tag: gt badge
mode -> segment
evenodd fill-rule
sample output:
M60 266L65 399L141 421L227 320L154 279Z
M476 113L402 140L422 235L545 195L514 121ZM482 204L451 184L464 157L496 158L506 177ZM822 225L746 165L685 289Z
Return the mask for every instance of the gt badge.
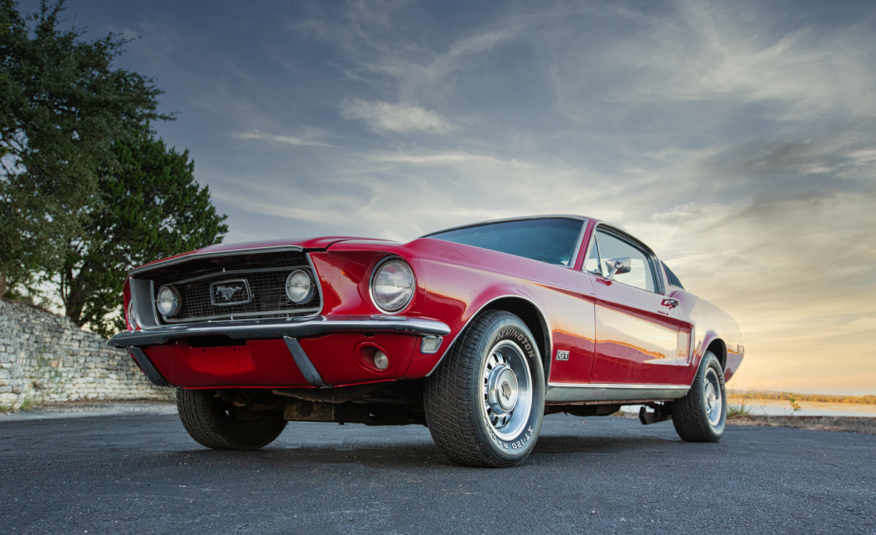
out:
M568 351L557 351L556 358L557 361L567 361L569 360L570 352Z

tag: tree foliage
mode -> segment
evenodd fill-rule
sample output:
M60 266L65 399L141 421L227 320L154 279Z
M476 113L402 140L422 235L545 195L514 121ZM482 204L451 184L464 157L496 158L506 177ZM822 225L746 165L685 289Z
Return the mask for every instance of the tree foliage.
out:
M56 283L68 318L106 336L124 327L121 295L127 272L139 264L220 242L228 228L211 203L209 188L201 188L193 178L194 166L187 151L170 150L151 130L151 121L172 118L156 112L160 92L149 77L111 65L122 53L127 41L113 34L93 41L83 40L84 29L61 29L64 0L42 0L37 14L21 15L16 0L0 0L0 191L0 295L14 296L35 281Z
M102 168L103 173L99 188L100 208L93 211L85 224L82 236L70 242L59 278L62 295L68 317L81 326L87 324L96 332L109 335L125 328L120 299L127 272L134 267L164 257L221 242L222 236L229 230L224 223L226 216L218 214L212 205L208 187L200 187L194 178L194 164L189 158L188 151L178 152L150 133L144 133L135 137L116 141L113 145L114 165Z
M127 41L113 34L93 41L82 40L84 29L60 29L64 0L42 1L37 14L21 15L16 0L0 0L0 185L0 291L9 283L13 288L27 285L35 273L59 271L64 264L65 250L75 237L81 235L89 217L96 213L101 198L99 170L114 167L113 142L147 131L151 120L170 118L156 112L160 92L151 79L125 69L113 68L112 63L122 52Z

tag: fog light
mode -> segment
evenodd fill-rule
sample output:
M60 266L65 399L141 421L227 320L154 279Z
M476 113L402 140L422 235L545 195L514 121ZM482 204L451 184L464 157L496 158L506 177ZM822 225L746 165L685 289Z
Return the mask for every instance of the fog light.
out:
M375 354L373 358L374 366L379 370L384 370L388 368L389 364L389 360L386 354L378 350Z
M433 354L437 352L442 342L443 338L439 336L426 336L422 338L421 347L421 354Z

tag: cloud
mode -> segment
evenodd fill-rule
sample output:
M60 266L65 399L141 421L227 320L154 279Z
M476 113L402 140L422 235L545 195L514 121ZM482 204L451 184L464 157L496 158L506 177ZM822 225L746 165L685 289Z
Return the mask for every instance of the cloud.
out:
M482 155L456 151L442 152L420 151L416 152L403 152L368 154L362 156L376 162L421 165L468 165L476 163L483 163L501 166L509 166L520 167L526 164L513 160L505 161L489 155Z
M876 58L876 53L861 42L872 29L866 24L851 24L838 31L824 31L813 26L806 26L784 32L762 31L773 23L770 12L749 6L750 16L732 16L728 5L697 2L686 2L680 5L679 13L695 31L700 46L691 63L691 68L680 81L688 82L685 88L675 87L680 98L709 99L736 97L745 102L766 102L780 105L769 113L780 120L800 120L817 117L832 111L865 113L872 114L876 109L876 78L872 69L867 68ZM751 17L760 14L766 18L763 24L751 24Z
M446 133L451 129L450 124L438 114L420 107L401 103L395 104L384 102L368 102L359 100L341 104L341 115L346 119L365 119L374 129L398 132L421 131L435 133Z
M689 135L725 135L731 126L758 119L783 123L827 122L840 117L872 116L876 109L876 48L872 34L872 18L868 13L829 24L802 9L791 24L784 12L764 4L748 2L730 4L697 0L665 3L660 8L641 10L616 4L611 8L569 13L569 9L546 10L538 16L551 31L523 34L543 62L544 77L556 94L556 109L578 125L602 125L628 133L631 126L638 125L650 134L657 128L671 129L675 135L687 126ZM581 26L577 30L570 27L573 20ZM565 16L568 24L556 19Z
M876 369L866 338L876 316L876 215L876 7L860 1L835 10L812 2L788 7L753 1L581 2L560 0L546 4L499 0L487 6L461 2L437 11L409 1L283 4L270 12L225 4L196 27L182 26L181 18L133 16L116 27L134 28L145 37L131 44L160 83L181 119L159 131L174 143L192 147L200 182L209 184L233 231L228 241L301 233L350 233L403 240L455 224L519 215L577 212L621 225L651 245L693 292L725 308L742 323L749 355L741 373L770 378L762 384L784 389L821 380L832 388L870 389Z
M300 137L292 136L276 135L262 132L258 130L251 130L243 132L231 134L233 138L244 140L260 140L297 146L310 146L333 147L333 145L321 142L305 139Z

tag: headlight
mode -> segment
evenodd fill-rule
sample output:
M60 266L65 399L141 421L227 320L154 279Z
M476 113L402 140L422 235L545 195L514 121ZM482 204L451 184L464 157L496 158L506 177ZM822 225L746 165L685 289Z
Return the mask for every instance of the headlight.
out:
M411 301L415 290L415 281L413 272L409 265L403 260L398 258L394 258L384 262L377 267L372 275L371 284L372 299L377 308L384 312L393 313L403 310Z
M289 274L286 280L286 284L285 288L287 297L295 304L300 304L305 303L310 300L313 295L313 286L310 278L306 272L302 270L297 270Z
M159 289L158 295L156 301L158 312L167 317L173 316L181 309L182 303L178 290L172 286L164 286Z

